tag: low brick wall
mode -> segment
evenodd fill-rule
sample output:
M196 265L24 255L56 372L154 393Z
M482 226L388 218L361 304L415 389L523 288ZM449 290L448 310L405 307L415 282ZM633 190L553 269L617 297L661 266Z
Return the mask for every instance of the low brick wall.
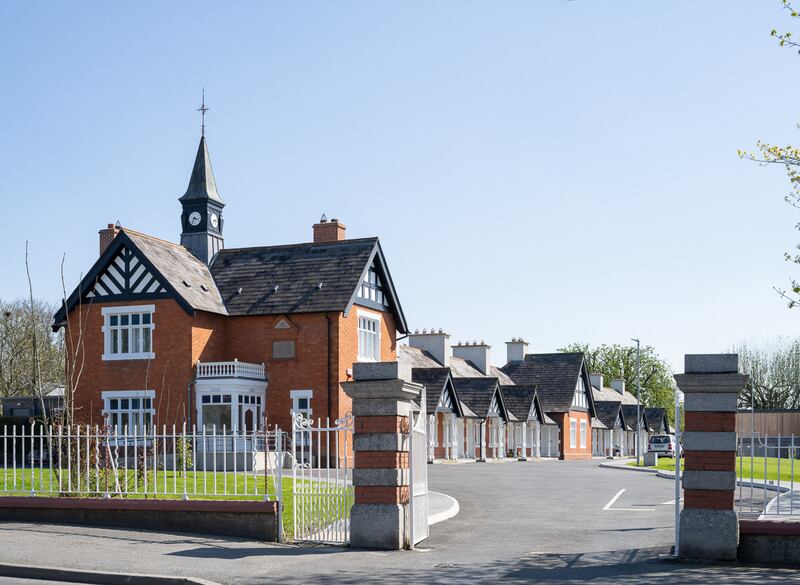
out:
M234 501L121 499L22 497L1 497L0 502L0 521L55 523L185 532L233 536L273 542L277 541L278 525L277 502L257 501Z
M738 556L739 560L759 563L800 566L800 519L777 520L739 520L739 533Z

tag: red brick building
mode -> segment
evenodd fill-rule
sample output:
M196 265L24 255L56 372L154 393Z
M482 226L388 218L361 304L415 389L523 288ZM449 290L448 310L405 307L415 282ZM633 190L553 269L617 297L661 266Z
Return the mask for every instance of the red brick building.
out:
M339 384L351 378L354 361L395 361L397 336L408 329L378 238L347 240L344 224L324 218L313 226L313 241L307 243L226 250L223 235L223 202L217 190L205 141L202 136L186 193L179 200L182 206L180 245L116 225L100 230L100 256L54 318L54 329L66 328L71 377L75 385L74 404L76 421L100 423L104 414L115 427L154 424L258 429L265 421L289 428L291 409L332 421L350 411L350 401Z
M509 362L500 369L518 385L535 386L542 410L558 425L560 439L558 448L559 458L566 460L579 459L590 459L592 455L592 426L596 419L595 408L590 378L583 353L524 354L525 342L519 340L511 343L521 347L523 351L512 360L512 348L509 348Z

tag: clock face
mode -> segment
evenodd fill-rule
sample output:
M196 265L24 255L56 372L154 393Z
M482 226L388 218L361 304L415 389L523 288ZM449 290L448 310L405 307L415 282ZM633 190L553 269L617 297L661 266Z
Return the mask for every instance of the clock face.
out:
M188 219L189 223L193 226L196 226L200 224L202 218L200 213L196 211L194 211L189 215Z
M212 226L215 228L219 227L218 226L218 216L214 213L212 213L210 217L210 221Z

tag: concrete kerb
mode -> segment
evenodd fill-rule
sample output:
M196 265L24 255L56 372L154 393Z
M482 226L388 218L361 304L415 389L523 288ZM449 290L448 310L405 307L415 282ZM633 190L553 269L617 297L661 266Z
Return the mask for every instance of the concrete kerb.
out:
M53 567L0 563L0 576L4 577L54 582L84 583L98 585L129 585L133 583L140 585L221 585L217 582L196 578L130 573L115 573Z
M606 462L598 465L603 468L655 474L659 477L667 479L674 480L675 476L675 472L673 471L631 466L624 463L614 463ZM736 479L736 486L746 488L752 487L762 489L766 491L774 491L784 493L791 492L789 488L775 484L764 482L744 480Z
M460 509L458 501L454 498L448 495L433 491L428 491L428 525L438 524L455 516L459 513Z

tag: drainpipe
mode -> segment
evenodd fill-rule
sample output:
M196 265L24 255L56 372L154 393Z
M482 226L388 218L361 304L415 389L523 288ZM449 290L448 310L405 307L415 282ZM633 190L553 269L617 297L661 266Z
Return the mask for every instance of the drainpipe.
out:
M332 357L331 343L332 333L332 325L330 313L326 313L327 327L327 404L328 418L334 420L338 417L332 417L332 383L331 379L332 373L331 363Z

